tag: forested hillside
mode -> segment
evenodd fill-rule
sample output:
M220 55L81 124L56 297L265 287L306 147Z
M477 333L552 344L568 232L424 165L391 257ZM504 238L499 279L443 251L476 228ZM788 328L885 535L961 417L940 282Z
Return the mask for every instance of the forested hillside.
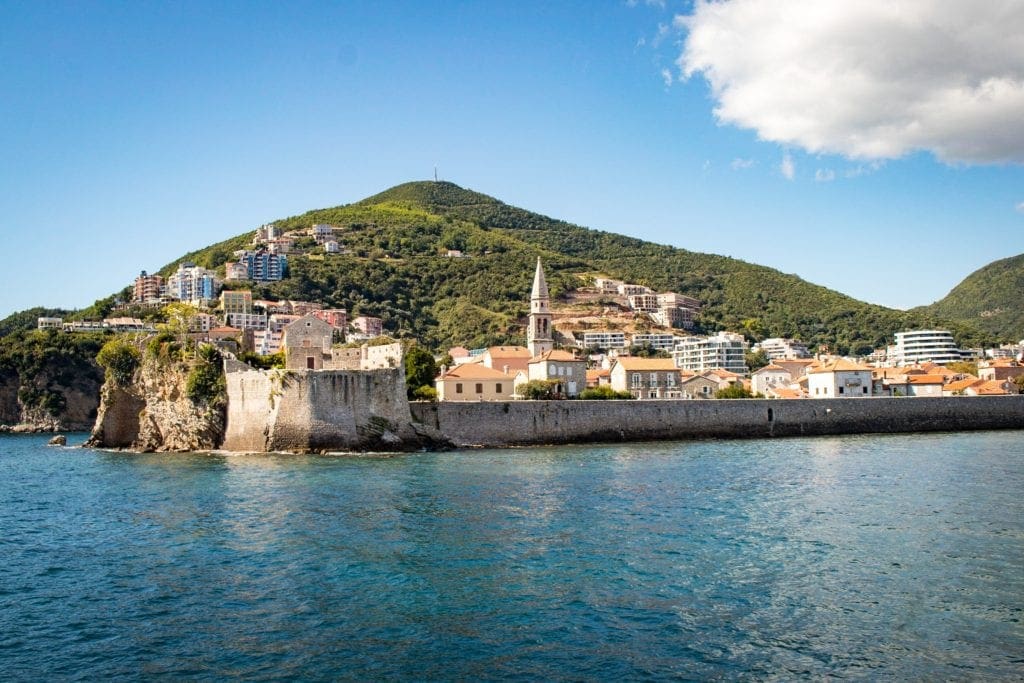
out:
M1024 339L1024 254L996 261L972 273L953 289L946 297L930 305L914 309L915 314L930 315L957 320L974 326L998 338L1013 341Z

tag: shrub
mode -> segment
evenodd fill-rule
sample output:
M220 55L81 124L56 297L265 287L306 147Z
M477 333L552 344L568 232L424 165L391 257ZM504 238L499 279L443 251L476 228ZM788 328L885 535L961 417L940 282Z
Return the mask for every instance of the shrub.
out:
M413 393L412 398L416 400L421 400L435 402L437 401L437 391L434 387L426 386L422 386L414 390Z
M124 386L130 382L141 361L141 354L136 347L121 337L115 337L103 345L96 358L98 364L105 368L108 379L112 379L115 383Z
M579 398L585 400L629 400L634 397L627 391L617 391L608 385L602 385L597 387L585 389L580 393Z

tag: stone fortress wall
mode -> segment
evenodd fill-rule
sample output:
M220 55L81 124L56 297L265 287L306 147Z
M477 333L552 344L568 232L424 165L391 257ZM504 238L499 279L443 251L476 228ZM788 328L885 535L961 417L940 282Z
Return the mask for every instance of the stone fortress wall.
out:
M260 452L275 451L369 450L398 450L422 445L423 438L412 424L402 369L360 371L338 370L256 370L238 361L226 361L226 374L228 401L227 421L222 449L232 451Z
M410 404L414 419L438 431L456 446L502 447L520 445L700 438L737 438L1000 429L1024 429L1024 395L988 397L896 398L773 400L764 399L722 400L583 401L449 402L434 403L416 402Z

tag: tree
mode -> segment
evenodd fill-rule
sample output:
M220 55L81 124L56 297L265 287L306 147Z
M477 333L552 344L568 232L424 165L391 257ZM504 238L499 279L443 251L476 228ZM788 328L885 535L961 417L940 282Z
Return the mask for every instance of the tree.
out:
M963 361L956 361L958 362L949 363L946 367L950 370L958 374L978 376L978 366L977 362Z
M559 382L550 380L532 380L516 387L516 393L523 398L529 400L552 400L555 396L555 392Z
M752 373L770 364L770 360L767 355L763 350L759 350L756 352L746 352L744 359L746 364Z
M175 335L184 348L187 337L191 320L197 314L198 309L190 304L183 302L174 302L164 306L163 311L167 320L163 327L164 330Z
M97 363L106 369L107 374L117 385L125 386L130 382L141 361L141 354L135 346L122 337L116 337L105 343L96 358Z
M434 382L437 375L437 366L433 355L418 345L414 345L405 353L405 373L408 397L416 398L416 392L423 387L433 388Z
M741 384L737 383L716 391L715 396L716 399L741 399L754 398L753 394Z

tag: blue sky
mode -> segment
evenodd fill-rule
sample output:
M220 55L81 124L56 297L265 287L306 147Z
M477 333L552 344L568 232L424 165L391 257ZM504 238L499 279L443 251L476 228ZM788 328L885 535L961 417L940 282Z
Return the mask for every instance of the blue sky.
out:
M874 303L903 308L934 302L972 271L994 260L1024 252L1024 118L1021 2L1008 2L1001 16L948 18L975 29L956 46L936 50L929 36L907 35L922 17L844 16L852 2L836 4L830 16L807 11L809 0L734 0L721 4L611 0L604 2L358 2L0 3L0 222L8 257L0 278L0 317L34 305L80 308L125 286L143 269L152 271L189 251L305 210L352 202L402 182L434 175L525 208L594 228L764 264ZM859 23L876 41L864 48L854 29ZM995 68L982 46L1001 55Z

